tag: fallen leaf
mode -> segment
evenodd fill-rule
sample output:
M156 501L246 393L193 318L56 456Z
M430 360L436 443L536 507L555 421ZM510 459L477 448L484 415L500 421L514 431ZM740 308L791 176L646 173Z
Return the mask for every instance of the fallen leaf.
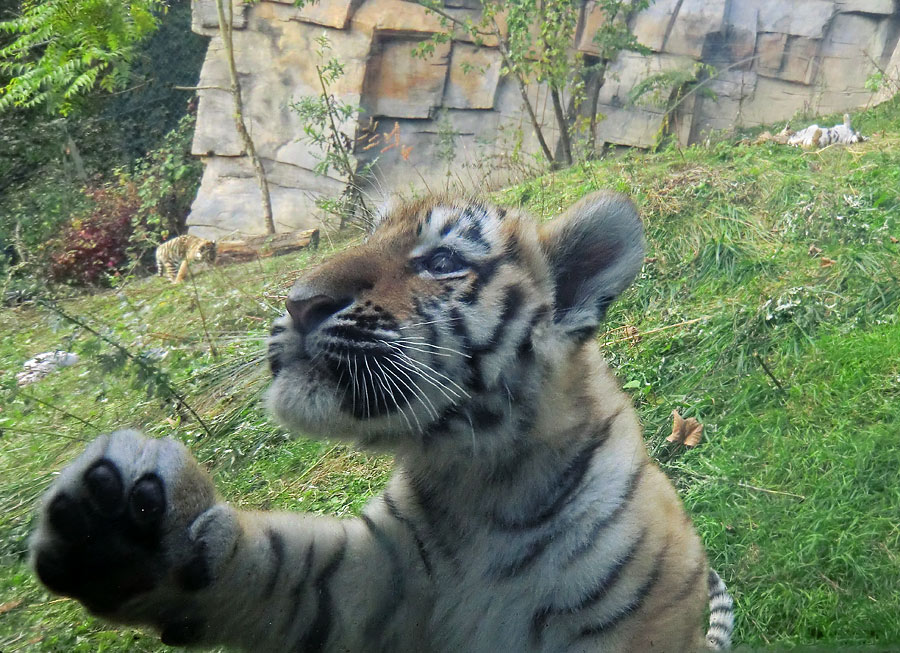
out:
M822 249L819 248L813 244L811 244L808 250L808 255L812 257L822 253Z
M629 342L632 346L637 345L640 341L641 337L637 328L632 326L626 326L624 329L624 333Z
M673 422L672 434L666 438L667 442L682 444L687 447L691 448L699 444L701 439L704 426L694 418L683 419L676 409L672 411Z
M15 600L0 604L0 615L4 614L12 610L21 605L23 601L21 600Z
M820 260L820 267L830 267L836 263L836 261L827 257L822 257Z

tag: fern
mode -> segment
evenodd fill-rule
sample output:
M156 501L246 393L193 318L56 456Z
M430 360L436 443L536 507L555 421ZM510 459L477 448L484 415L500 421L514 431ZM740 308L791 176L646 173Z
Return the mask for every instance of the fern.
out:
M113 91L127 84L136 45L154 31L167 8L166 0L134 0L128 3L117 0L24 0L20 16L0 22L0 32L13 38L12 42L0 49L0 74L9 79L0 89L0 111L15 107L32 107L41 105L65 115L74 109L78 100L99 86L106 91Z

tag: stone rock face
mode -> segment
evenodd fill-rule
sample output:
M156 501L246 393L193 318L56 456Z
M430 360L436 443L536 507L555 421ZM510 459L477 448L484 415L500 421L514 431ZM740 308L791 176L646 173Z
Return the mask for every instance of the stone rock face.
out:
M501 75L502 61L494 36L477 45L457 30L449 42L436 44L432 57L416 58L412 48L445 28L437 16L406 0L321 0L298 9L291 0L233 1L235 45L247 125L268 174L277 229L286 231L314 227L323 219L316 198L340 196L345 183L333 169L326 178L312 171L323 157L319 148L303 139L303 123L289 105L298 98L321 93L315 65L321 65L316 39L325 33L332 47L324 56L343 62L345 73L329 89L336 99L362 108L362 113L340 125L357 165L372 165L372 186L365 192L375 201L386 194L480 187L505 182L528 171L540 149L515 79ZM837 113L887 99L900 88L900 74L900 1L891 0L658 0L628 22L639 41L653 51L648 57L624 52L612 63L599 95L598 142L644 147L653 145L664 123L683 144L701 140L711 131L785 121L799 113ZM214 0L194 1L193 31L212 37L198 86L200 99L193 152L206 162L203 180L188 220L192 233L211 238L248 236L264 231L256 181L232 122L233 111ZM701 61L716 68L702 83L713 93L685 97L667 121L665 108L646 99L632 102L629 92L648 75L669 72L692 73ZM594 0L586 0L573 47L590 57L599 54L593 38L605 18ZM525 89L552 151L558 138L547 86L535 84ZM446 0L446 12L458 19L478 19L479 0ZM888 75L875 95L865 88L866 80L881 69ZM502 13L497 19L502 34L505 26Z

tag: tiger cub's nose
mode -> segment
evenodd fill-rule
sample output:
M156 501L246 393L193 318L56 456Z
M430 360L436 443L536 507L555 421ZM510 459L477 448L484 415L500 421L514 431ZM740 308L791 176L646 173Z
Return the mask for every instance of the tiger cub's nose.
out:
M353 299L349 297L335 298L324 294L320 294L303 299L296 299L289 297L286 301L286 308L293 321L294 328L303 335L309 334L330 316L338 312L352 303Z

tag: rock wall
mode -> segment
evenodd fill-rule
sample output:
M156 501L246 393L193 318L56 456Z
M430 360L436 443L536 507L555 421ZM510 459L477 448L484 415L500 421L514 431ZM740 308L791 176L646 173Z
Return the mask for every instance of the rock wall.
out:
M313 227L322 219L314 204L317 197L339 195L345 182L339 177L322 177L312 171L319 159L317 149L302 141L302 122L288 106L293 99L321 92L316 75L315 39L324 33L347 70L331 90L341 100L363 107L361 123L341 126L356 139L355 156L360 165L376 160L369 195L442 190L449 186L478 187L507 180L523 170L538 148L515 80L502 76L499 52L489 43L479 48L458 34L452 42L437 45L431 59L414 58L411 48L442 28L437 19L415 3L401 0L323 0L301 9L288 0L263 0L250 5L234 0L235 46L249 131L268 172L277 229L284 230ZM597 126L598 141L644 147L652 144L664 117L661 108L629 104L628 93L637 82L655 72L692 69L701 60L718 70L708 84L715 97L693 94L681 105L675 126L680 142L696 142L710 131L786 120L799 112L826 113L862 107L876 99L865 87L866 79L879 68L900 76L900 0L658 0L631 21L636 36L654 52L649 57L624 52L614 64L600 93L600 112L606 117ZM214 0L195 1L193 31L212 37L198 86L200 100L193 152L206 162L202 183L188 220L192 233L214 238L263 232L257 183L233 126L229 82L218 35ZM589 56L595 53L591 38L602 18L594 2L585 2L574 46ZM557 140L547 89L536 85L527 90L552 148ZM444 5L457 17L477 16L478 0L448 0Z

